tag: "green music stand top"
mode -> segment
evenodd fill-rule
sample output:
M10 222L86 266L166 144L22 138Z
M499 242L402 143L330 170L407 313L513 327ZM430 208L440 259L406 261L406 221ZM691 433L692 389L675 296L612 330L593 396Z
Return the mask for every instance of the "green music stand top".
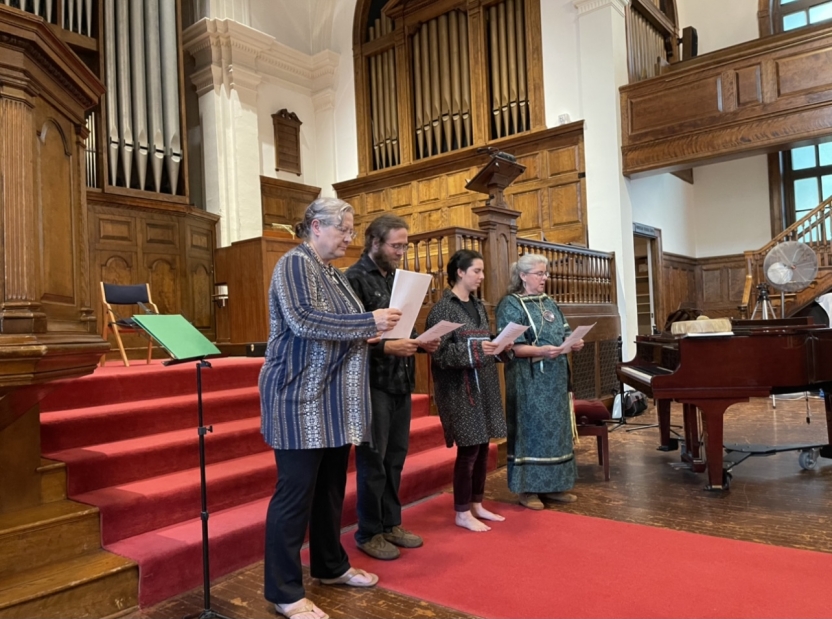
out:
M133 320L152 336L171 356L174 360L181 361L201 359L206 357L220 355L221 351L181 315L147 314L149 315L133 315Z

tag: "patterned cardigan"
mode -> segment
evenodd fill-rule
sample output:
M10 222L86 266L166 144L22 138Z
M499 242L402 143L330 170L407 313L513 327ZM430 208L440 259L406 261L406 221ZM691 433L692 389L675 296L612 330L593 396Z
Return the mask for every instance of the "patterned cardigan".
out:
M481 301L474 297L479 316L479 326L474 323L461 302L451 290L446 289L441 300L434 305L426 319L426 329L443 320L464 324L460 328L443 337L438 348L431 356L431 369L434 382L434 394L447 445L469 446L487 443L493 438L506 437L506 426L495 356L483 354L482 341L491 339L491 333L485 308ZM502 353L505 360L512 357L512 353Z
M369 440L370 412L366 339L375 336L377 331L373 315L366 312L343 274L337 268L323 264L310 247L303 243L286 254L278 261L272 276L269 295L270 329L265 361L259 380L261 403L261 431L266 442L275 449L308 449L337 447L347 444L357 444Z

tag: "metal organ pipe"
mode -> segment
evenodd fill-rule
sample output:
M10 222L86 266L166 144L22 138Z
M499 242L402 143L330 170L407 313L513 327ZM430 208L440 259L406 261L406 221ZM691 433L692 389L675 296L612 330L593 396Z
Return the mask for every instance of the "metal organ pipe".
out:
M119 135L120 155L125 186L129 187L131 183L132 171L132 158L134 146L133 139L132 112L132 101L130 85L130 58L129 19L127 3L125 0L115 0L115 10L117 62L117 92L119 116Z
M179 178L179 171L182 158L181 135L179 119L179 96L178 61L176 27L176 7L175 0L160 0L160 17L161 29L160 33L162 72L162 93L164 124L165 153L167 158L167 164L168 176L172 193L176 195Z
M146 177L148 158L147 101L145 61L143 0L130 0L130 35L131 57L131 75L134 101L133 112L134 157L138 176L139 188L144 190Z
M161 188L164 157L164 129L162 109L161 72L160 26L159 15L159 0L145 0L144 8L145 26L145 46L147 57L148 117L149 154L155 191L160 192Z

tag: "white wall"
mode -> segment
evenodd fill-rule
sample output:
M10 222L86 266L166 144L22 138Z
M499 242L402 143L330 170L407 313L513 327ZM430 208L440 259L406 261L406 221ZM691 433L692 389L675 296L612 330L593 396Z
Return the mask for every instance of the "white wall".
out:
M335 0L333 19L332 50L340 54L340 61L335 77L335 101L334 120L336 140L335 157L335 174L334 183L355 178L358 174L358 156L355 93L352 30L356 0Z
M692 256L696 258L740 253L746 250L759 248L771 239L769 205L767 160L765 156L756 156L739 160L695 168L693 199L696 251ZM677 0L680 27L691 25L697 29L700 56L721 49L759 38L757 19L758 0Z
M544 92L546 125L551 128L559 124L558 117L563 114L568 114L572 122L584 117L580 96L580 89L577 14L573 0L544 0L540 3L542 31L542 48L544 71Z
M741 253L747 250L759 249L771 239L771 231L768 180L767 157L763 155L694 169L694 193L697 258Z
M309 95L295 90L283 84L265 82L260 84L258 91L258 134L260 146L261 175L314 186L319 186L320 181L316 165L315 151L316 135L315 116L312 101ZM271 115L284 108L297 114L302 123L300 128L301 164L301 176L291 173L275 171L275 152L273 123Z
M694 199L695 186L688 183L670 174L662 174L654 176L627 181L633 213L633 221L660 229L662 233L662 251L685 256L697 256L696 222L694 211Z
M680 29L691 25L697 30L698 40L698 53L701 55L744 42L756 39L759 35L757 18L758 0L676 0Z
M311 17L308 0L252 0L250 8L250 26L264 33L271 35L279 42L299 51L309 54L315 53L312 48L312 38Z

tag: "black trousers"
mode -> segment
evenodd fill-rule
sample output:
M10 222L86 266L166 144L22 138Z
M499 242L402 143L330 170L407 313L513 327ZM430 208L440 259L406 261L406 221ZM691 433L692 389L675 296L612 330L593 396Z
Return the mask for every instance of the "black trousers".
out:
M287 604L295 602L305 597L300 553L308 525L311 568L311 575L316 578L338 578L350 568L349 559L340 541L340 524L345 491L350 445L334 448L299 450L275 450L278 478L275 492L269 504L266 520L266 540L264 565L265 577L264 597L272 603Z
M357 499L358 528L355 535L356 542L360 544L368 541L376 535L401 524L401 504L399 493L402 471L409 445L411 414L411 394L392 395L378 389L371 389L373 445L364 444L356 447Z
M489 443L468 446L458 446L454 470L453 484L454 504L455 512L465 512L470 510L472 502L481 503L484 496L489 448Z

